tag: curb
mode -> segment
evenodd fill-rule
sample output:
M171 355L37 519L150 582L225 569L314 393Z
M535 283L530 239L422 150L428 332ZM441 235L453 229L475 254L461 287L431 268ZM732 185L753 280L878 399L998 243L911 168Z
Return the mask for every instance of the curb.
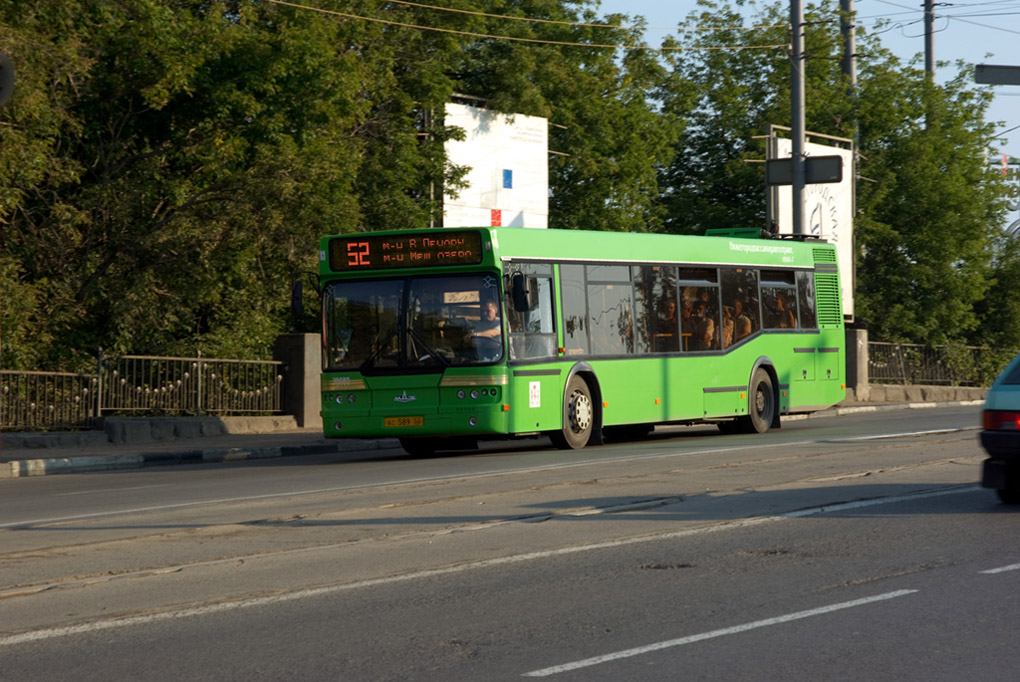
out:
M965 400L961 401L949 401L936 403L926 402L899 403L884 405L866 405L832 408L802 415L791 415L783 416L783 421L792 421L824 417L839 416L845 416L857 414L896 410L917 409L924 409L942 407L980 406L984 404L985 400Z
M294 456L342 452L396 449L400 447L397 439L339 441L335 444L300 446L284 446L260 448L225 448L183 451L158 452L130 455L91 455L74 457L18 460L0 464L0 479L70 473L82 473L142 468L150 466L189 464L224 463Z
M198 450L157 452L131 455L93 455L73 457L17 460L0 464L0 479L68 473L82 473L184 464L224 463L295 456L344 452L396 449L401 448L396 438L374 440L366 439L339 440L335 443L304 446L284 446L260 448L225 448ZM852 406L832 408L805 415L791 415L783 417L784 422L823 417L842 416L883 411L961 406L976 406L984 404L984 400L968 400L937 403L923 402Z

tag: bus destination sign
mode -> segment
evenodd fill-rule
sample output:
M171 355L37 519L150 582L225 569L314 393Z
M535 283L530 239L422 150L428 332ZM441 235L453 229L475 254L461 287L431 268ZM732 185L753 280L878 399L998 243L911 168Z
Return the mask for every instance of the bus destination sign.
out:
M412 236L394 235L377 235L365 234L331 239L329 246L329 263L332 271L346 272L366 270L458 265L479 265L483 258L481 233L474 231L435 230L435 235L417 233Z

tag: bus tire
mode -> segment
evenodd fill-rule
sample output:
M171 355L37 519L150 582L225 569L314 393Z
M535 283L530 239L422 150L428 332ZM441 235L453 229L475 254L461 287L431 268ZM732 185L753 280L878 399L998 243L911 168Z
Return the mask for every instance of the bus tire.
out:
M434 439L420 438L399 438L399 443L406 453L412 456L419 457L429 457L434 456L438 448L438 441Z
M1020 487L1012 487L995 490L999 499L1003 504L1012 505L1016 505L1020 504Z
M590 389L584 379L579 376L575 375L568 382L564 395L563 407L562 426L561 430L550 434L554 443L559 449L578 449L583 447L588 443L593 431L595 419L595 411Z
M769 373L761 368L757 368L754 373L749 387L748 402L748 415L740 419L746 433L764 433L769 430L776 416L777 404L774 388Z
M720 432L724 434L735 434L744 432L745 428L739 418L731 420L717 422L717 426Z
M633 425L609 426L603 427L603 434L606 440L613 442L623 442L643 439L653 431L655 425L649 424L631 424Z

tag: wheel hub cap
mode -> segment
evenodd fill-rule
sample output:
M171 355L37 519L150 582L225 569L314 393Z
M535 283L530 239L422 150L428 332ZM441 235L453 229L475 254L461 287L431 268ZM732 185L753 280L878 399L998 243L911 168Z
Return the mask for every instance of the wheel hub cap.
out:
M570 403L570 419L572 427L575 432L582 432L590 427L592 420L592 405L589 399L583 394L574 394Z

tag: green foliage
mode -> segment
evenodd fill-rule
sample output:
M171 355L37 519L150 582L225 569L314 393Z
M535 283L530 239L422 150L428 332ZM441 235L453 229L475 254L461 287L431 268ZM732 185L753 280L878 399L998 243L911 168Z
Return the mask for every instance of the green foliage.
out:
M1020 240L1002 235L996 242L992 267L993 273L989 289L978 310L982 321L980 338L975 334L975 342L986 344L992 347L1020 351L1020 270Z
M987 94L973 91L962 68L959 78L943 87L932 87L921 72L910 72L914 78L905 82L900 72L898 98L891 107L900 111L893 119L883 107L873 106L874 118L862 118L862 151L866 159L860 173L876 182L859 184L857 238L860 255L858 266L858 313L878 339L934 344L955 341L985 344L980 308L991 281L992 246L1003 220L1002 187L997 176L988 170L986 150L992 130L980 115L988 105ZM889 71L883 76L891 82L894 77Z
M356 19L253 0L10 0L0 5L0 35L19 72L14 97L0 111L0 327L4 368L71 369L90 367L98 347L114 352L266 358L276 334L317 329L315 294L306 286L304 318L290 318L290 283L316 267L317 241L323 234L427 226L440 218L442 192L456 192L466 171L445 160L443 143L458 132L443 125L441 109L456 94L482 99L497 111L546 116L550 124L550 223L554 228L695 232L711 227L764 226L763 144L757 138L769 123L789 123L789 67L785 49L732 49L788 42L786 6L778 2L745 19L742 4L704 2L686 24L723 27L753 23L775 28L689 32L666 44L697 49L659 54L645 49L627 16L598 17L592 0L455 0L446 6L465 13L359 0L322 0L323 9L387 22ZM984 154L992 130L982 119L989 96L960 78L937 89L889 55L875 38L861 37L860 96L852 97L839 70L840 43L833 2L824 2L807 10L807 129L860 140L862 156L858 203L858 314L881 340L996 342L1020 347L1020 310L1011 295L1020 283L1020 253L1012 243L996 241L1002 210L996 178L985 173ZM513 21L488 14L543 19L545 23Z
M934 344L980 338L984 315L980 308L991 282L991 244L1002 222L1001 183L987 170L986 155L993 129L983 118L990 96L968 82L969 72L961 65L959 77L944 86L932 86L921 71L901 65L873 36L859 35L859 89L853 94L840 70L841 44L838 23L826 20L839 13L832 2L806 8L805 60L806 128L811 132L856 139L860 153L855 230L858 251L856 315L876 340ZM683 53L673 61L674 83L692 82L696 93L686 131L677 144L674 162L662 172L668 214L666 230L679 233L701 233L705 228L765 225L762 164L766 150L754 137L764 134L769 124L790 125L789 62L784 50L733 49L737 47L786 43L787 5L774 4L747 18L741 7L702 1L702 11L689 17L688 26L779 26L750 32L722 31L691 33L685 45L701 49ZM690 102L689 88L673 95L678 102Z

